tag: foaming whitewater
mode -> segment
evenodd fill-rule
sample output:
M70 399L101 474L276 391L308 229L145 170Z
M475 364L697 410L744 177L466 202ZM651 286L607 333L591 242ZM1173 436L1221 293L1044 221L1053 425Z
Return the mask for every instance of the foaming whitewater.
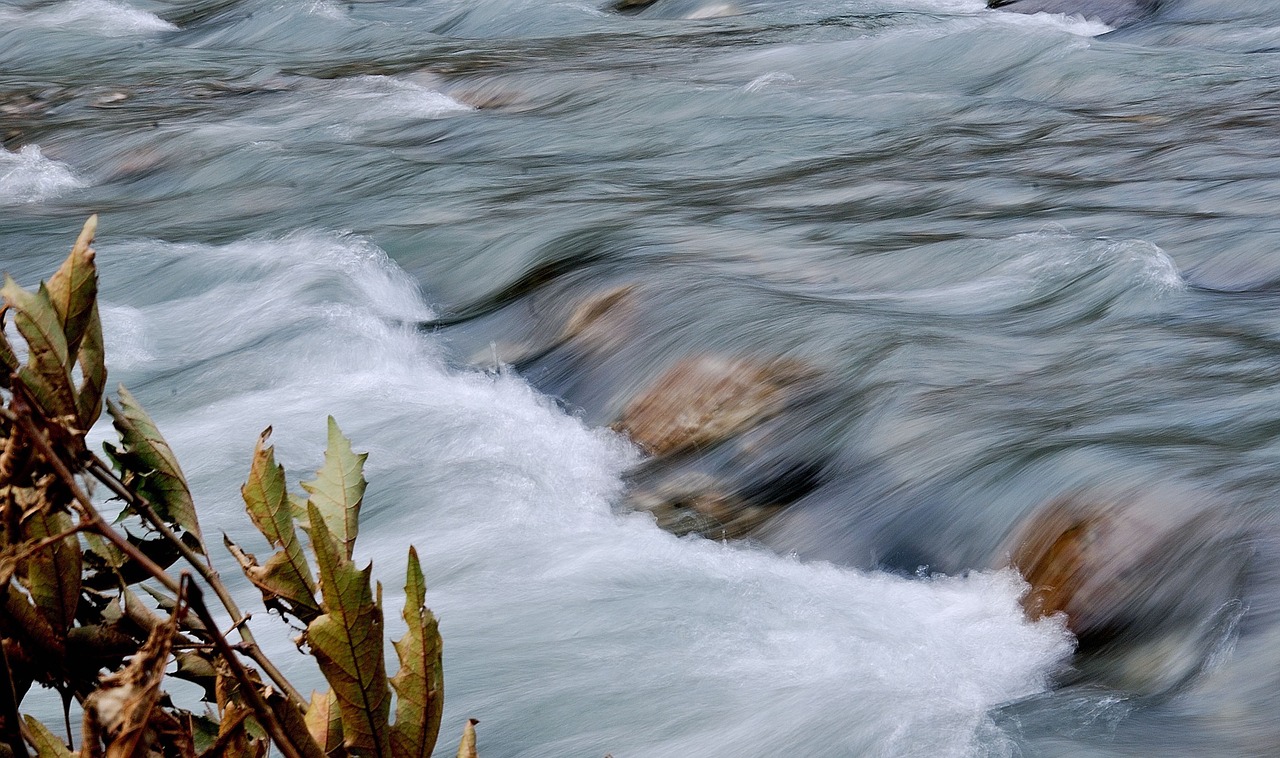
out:
M52 198L71 190L86 186L85 182L76 176L70 168L64 164L45 157L37 145L26 145L14 153L0 147L0 205L16 203L33 203Z
M397 617L405 548L418 545L446 643L446 734L468 716L483 721L486 756L630 755L1013 755L1014 747L988 716L993 707L1041 692L1072 646L1059 621L1026 622L1017 601L1025 586L1014 573L994 572L919 580L802 562L754 548L670 536L644 516L615 513L622 471L637 460L635 450L609 431L588 428L513 375L451 370L441 357L440 338L406 329L405 320L430 317L413 282L368 241L346 234L303 232L216 246L139 241L102 244L105 328L113 380L124 381L148 406L187 467L208 531L227 530L250 549L258 549L237 495L257 433L268 424L293 482L318 466L326 414L333 414L359 449L371 451L360 546L387 590L388 617ZM294 655L284 627L263 615L253 621L279 658Z
M65 29L105 36L121 36L178 30L177 26L153 14L114 0L70 0L65 2L43 7L36 10L24 11L0 9L0 23L41 28Z

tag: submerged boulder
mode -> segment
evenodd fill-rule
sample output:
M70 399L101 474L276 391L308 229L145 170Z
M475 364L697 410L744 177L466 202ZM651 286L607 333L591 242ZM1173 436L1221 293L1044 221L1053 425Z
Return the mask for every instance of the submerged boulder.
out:
M566 321L557 339L558 344L574 342L585 352L599 353L614 349L631 337L630 326L636 318L637 307L635 285L626 284L597 292L580 301Z
M1010 560L1031 586L1022 603L1031 619L1062 613L1079 642L1076 676L1132 692L1151 694L1171 691L1197 674L1216 648L1229 636L1241 610L1239 599L1250 554L1245 535L1220 511L1193 507L1185 494L1142 492L1110 497L1078 493L1052 501L1036 511L1020 528L1009 546Z
M801 360L701 354L678 361L627 404L612 428L627 435L653 457L629 474L630 486L626 506L653 514L662 528L680 535L695 534L715 539L746 538L790 504L816 488L822 479L822 462L799 458L787 443L785 410L792 409L818 389L818 370Z
M812 366L795 359L765 359L711 355L683 358L626 405L613 428L627 435L651 455L664 456L718 444L778 414L799 397L816 374Z
M694 534L713 539L733 539L748 536L777 513L782 504L755 503L733 492L722 482L704 474L690 472L661 482L657 487L629 492L627 503L632 509L651 513L660 527L680 536Z
M1159 7L1161 0L988 0L987 4L989 8L1029 14L1042 12L1081 16L1087 19L1098 20L1111 26L1120 26L1133 23L1151 16Z

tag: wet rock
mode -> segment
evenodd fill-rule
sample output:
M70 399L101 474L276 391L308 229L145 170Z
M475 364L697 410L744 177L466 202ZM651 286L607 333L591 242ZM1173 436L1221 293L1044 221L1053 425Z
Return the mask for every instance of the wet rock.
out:
M583 349L590 352L603 352L617 347L631 336L627 325L635 320L636 298L634 285L622 285L595 294L585 299L575 308L559 334L558 343L573 341Z
M618 348L633 336L632 329L638 313L635 285L622 285L592 294L576 305L555 337L541 344L536 340L526 343L494 343L471 356L472 365L508 364L522 367L560 347L568 347L578 356L596 356Z
M625 14L630 13L636 13L654 4L657 0L617 0L610 5L610 9L616 12Z
M1077 494L1056 500L1039 509L1011 541L1011 561L1032 587L1022 602L1031 619L1061 613L1079 642L1076 676L1130 692L1149 694L1171 691L1197 675L1213 652L1232 632L1240 611L1240 595L1250 552L1242 532L1213 509L1192 508L1184 495L1165 493L1139 493L1107 498Z
M115 91L105 93L95 96L90 104L90 107L105 109L119 107L128 100L130 99L130 94L122 91Z
M1137 22L1154 14L1162 0L988 0L988 8L1031 14L1042 12L1081 16L1087 19L1098 20L1110 26L1120 26Z
M729 492L723 483L707 475L696 473L689 473L669 479L653 489L633 492L628 496L626 504L633 509L652 513L661 528L679 535L695 534L714 539L733 539L747 536L775 515L781 506L755 504Z
M625 407L613 428L627 435L651 455L664 456L715 445L776 415L797 399L816 374L812 367L798 360L786 359L771 360L711 355L686 358L679 361Z

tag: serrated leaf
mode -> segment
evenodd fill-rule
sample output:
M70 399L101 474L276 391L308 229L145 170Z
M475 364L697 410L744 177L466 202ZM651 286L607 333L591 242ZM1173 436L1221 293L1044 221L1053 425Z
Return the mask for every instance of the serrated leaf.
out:
M404 637L393 643L400 662L400 669L390 682L396 694L396 719L391 731L392 750L396 758L429 758L438 738L443 702L442 642L435 617L425 604L425 582L416 550L410 546L407 567L403 616L408 628Z
M328 420L328 440L324 464L317 472L315 481L301 483L309 495L309 503L319 511L329 532L335 536L343 546L346 558L351 558L358 531L359 512L367 483L363 476L363 466L368 453L355 454L348 439L344 437L334 418L330 416Z
M118 389L120 405L108 400L108 407L121 438L122 450L113 452L127 465L135 462L145 469L137 473L144 477L137 489L166 521L177 524L200 541L203 553L203 542L190 489L172 450L150 417L122 384Z
M42 283L35 294L20 288L12 278L6 275L0 294L15 315L15 324L28 345L28 363L19 370L19 375L47 417L56 418L75 414L76 409L66 342L57 311L50 300L47 287Z
M224 535L224 543L240 565L247 578L262 592L264 602L268 607L289 612L304 623L309 623L321 614L313 589L302 583L284 552L274 553L265 565L260 565L254 555L245 551Z
M344 732L344 745L352 754L390 757L388 721L391 699L383 656L383 621L381 608L375 603L370 582L371 565L362 570L346 557L340 544L330 532L323 515L313 503L308 508L312 546L317 558L325 613L308 625L306 638L322 672L337 696Z
M313 740L329 758L339 758L346 755L340 711L334 690L330 689L325 693L313 691L310 704L305 717L306 727Z
M81 581L81 549L77 536L72 535L33 553L26 562L27 586L32 598L55 632L64 635L73 624L80 597ZM74 525L70 514L53 510L49 505L34 510L23 519L22 525L25 539L33 543L65 531Z
M91 246L97 226L97 216L93 215L86 222L71 252L48 283L51 302L56 310L64 333L68 355L73 356L77 355L81 341L88 327L91 313L96 303L97 287L97 274L94 262L95 253Z
M38 720L28 715L23 715L28 740L36 752L37 758L73 758L76 754L72 752L62 740L57 737Z
M107 374L101 322L96 301L90 312L89 322L80 345L77 361L80 365L82 378L76 397L77 411L81 429L88 430L96 423L101 414Z
M270 583L272 591L305 608L319 613L319 605L315 598L315 584L295 529L286 485L284 468L275 461L273 447L264 447L272 432L269 427L261 434L256 446L249 476L241 491L251 520L271 545L282 549L270 558L257 579L249 577L262 587L260 581ZM308 623L312 618L303 618Z

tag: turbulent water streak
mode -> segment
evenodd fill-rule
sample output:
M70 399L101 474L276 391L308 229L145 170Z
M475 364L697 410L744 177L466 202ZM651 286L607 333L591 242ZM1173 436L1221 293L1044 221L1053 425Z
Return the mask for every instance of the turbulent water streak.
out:
M993 12L982 0L662 0L618 14L605 3L550 0L176 0L0 0L0 263L26 284L51 271L86 214L101 212L104 318L113 380L125 381L162 422L206 505L206 527L246 539L237 491L255 435L268 423L295 480L316 466L327 412L372 456L363 549L388 588L396 587L406 544L419 545L448 650L446 735L467 716L480 718L482 755L1274 755L1280 742L1273 713L1280 684L1280 482L1279 157L1280 10L1268 2L1172 0L1119 29L1076 15ZM605 427L682 360L705 366L802 366L804 392L734 428L726 441L654 461ZM1101 529L1074 641L1057 618L1027 622L1009 564L1026 532L1059 516ZM747 545L671 536L629 508L643 494L688 491L776 511ZM291 645L266 617L254 620L282 656Z
M369 494L361 541L390 586L408 543L420 545L449 643L450 711L457 717L483 711L494 753L544 755L615 750L644 755L803 751L810 755L922 752L936 755L1009 754L1010 746L985 714L993 706L1038 691L1070 645L1057 621L1028 624L1015 604L1023 584L1009 572L923 582L804 563L756 550L673 539L642 518L613 515L619 473L635 456L623 441L567 418L512 377L452 373L413 333L387 323L390 316L427 316L412 286L378 251L359 239L303 234L225 246L105 245L108 326L119 378L147 392L155 375L184 387L183 397L153 401L215 522L238 529L235 482L256 429L269 421L286 465L299 474L315 466L321 430L314 421L327 410L371 450ZM777 710L782 722L762 722L756 714L762 706ZM145 281L148 301L127 307L115 303L119 296L134 302ZM612 666L619 660L631 661L622 680ZM290 656L289 642L280 640L278 655Z

